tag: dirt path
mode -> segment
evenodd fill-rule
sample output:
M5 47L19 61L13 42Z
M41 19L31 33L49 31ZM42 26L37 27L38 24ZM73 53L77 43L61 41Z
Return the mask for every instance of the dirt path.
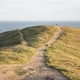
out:
M23 35L19 29L18 30L19 35L20 33L21 41L25 41Z
M19 28L18 31L19 35L20 34L21 39L21 43L27 46L28 47L23 35L21 31L20 30Z
M63 32L62 28L56 26L57 30L57 32L55 32L55 34L53 38L44 45L48 45L47 46L43 46L43 47L37 49L37 53L31 60L28 64L19 65L11 66L13 65L9 66L5 66L7 67L3 66L1 70L1 68L0 66L0 77L1 77L0 80L69 80L67 78L63 76L60 72L54 69L50 68L46 65L45 65L44 50L48 48L50 46L56 42L54 41L57 41L59 37L60 37ZM3 74L1 76L1 71L2 71Z

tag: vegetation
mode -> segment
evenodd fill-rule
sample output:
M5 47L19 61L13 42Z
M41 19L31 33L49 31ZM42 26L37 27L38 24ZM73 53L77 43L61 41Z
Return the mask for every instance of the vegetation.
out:
M29 47L30 46L36 48L43 46L44 44L54 36L54 31L55 33L56 28L53 27L55 26L38 26L34 27L31 27L23 29L22 32L24 36L24 38L26 41Z
M0 49L0 64L12 64L23 63L28 62L31 58L32 56L36 54L36 50L35 49L30 47L26 47L26 45L19 44L19 45L12 46L6 47Z
M10 31L3 33L0 34L0 47L2 47L14 45L19 44L21 42L20 37L20 35L17 30L12 30L14 31Z
M56 29L52 26L33 26L35 27L30 27L22 29L21 32L23 33L24 37L25 40L28 46L35 47L35 48L39 47L43 45L51 38L52 38ZM18 31L19 30L12 30L14 31L10 31L3 33L0 34L0 47L10 46L13 45L11 46L16 45L21 43L21 37Z
M25 41L23 41L21 40L21 36L19 30L14 30L2 33L0 33L0 64L11 64L24 63L30 60L32 56L36 53L36 50L33 48L31 47L38 47L43 45L53 36L54 32L56 29L52 26L47 27L45 26L37 26L35 27L31 27L20 30L22 33Z
M65 29L64 33L60 39L53 45L45 51L46 63L48 66L53 67L57 69L63 73L64 75L68 77L72 80L80 80L80 29L76 28L64 27L64 31Z
M57 29L52 26L37 26L35 27L31 27L22 29L21 31L23 35L25 41L21 41L21 36L19 32L18 31L18 30L9 31L4 33L0 33L0 64L11 64L24 63L29 61L34 54L35 56L36 50L33 48L37 48L42 46L54 36L54 33L56 30ZM45 49L46 64L51 67L53 67L57 69L63 73L64 75L68 77L72 80L80 80L80 34L79 36L80 32L80 29L76 28L67 27L63 27L64 29L64 33L58 41L53 45L46 50Z

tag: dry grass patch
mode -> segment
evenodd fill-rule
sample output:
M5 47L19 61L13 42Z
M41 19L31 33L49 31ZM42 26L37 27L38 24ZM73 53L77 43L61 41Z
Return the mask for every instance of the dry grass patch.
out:
M27 47L26 45L20 45L22 44L18 45L12 46L1 48L0 51L0 64L12 64L23 63L28 62L31 58L32 56L36 54L36 50L35 49L31 47Z
M45 54L46 58L46 64L52 67L54 67L59 70L66 76L70 78L72 80L80 80L80 29L77 28L63 27L65 31L61 38L53 45L48 49L47 49Z

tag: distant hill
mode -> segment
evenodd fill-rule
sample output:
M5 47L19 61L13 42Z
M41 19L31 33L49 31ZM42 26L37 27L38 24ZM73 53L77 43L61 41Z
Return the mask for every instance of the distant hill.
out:
M57 30L52 26L35 26L26 28L23 29L19 31L21 31L26 42L28 46L35 47L39 47L46 43L53 35L55 30ZM2 33L0 33L0 47L11 46L12 45L16 45L21 43L21 37L18 31L19 30L11 30L13 31L9 31Z

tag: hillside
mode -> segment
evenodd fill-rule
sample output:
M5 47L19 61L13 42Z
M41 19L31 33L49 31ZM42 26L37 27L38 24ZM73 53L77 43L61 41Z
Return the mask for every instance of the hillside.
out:
M0 51L0 64L17 64L21 63L19 64L23 63L27 63L32 57L33 56L36 54L36 50L35 49L31 47L27 47L24 45L20 45L22 44L18 45L12 46L1 48Z
M20 67L18 64L19 69L16 70L19 72L16 72L17 76L22 79L19 80L25 79L25 76L28 80L29 79L31 78L28 76L32 76L29 74L32 74L33 75L32 80L35 74L35 78L36 80L39 75L40 77L39 80L45 80L43 79L45 76L42 77L41 74L43 75L44 75L43 72L44 72L46 75L46 79L48 75L50 76L48 77L50 80L54 79L59 80L61 80L57 78L62 78L62 80L68 80L68 78L72 80L80 80L80 46L80 29L78 28L67 27L53 26L32 26L34 27L30 27L19 30L15 30L2 33L0 33L0 64L17 64L26 63L31 60L31 62L26 66ZM36 73L36 71L39 72L40 74L37 74ZM24 72L24 68L26 67L26 69ZM45 71L48 71L49 74L48 74L45 73L48 73ZM41 67L39 66L43 66L46 68ZM40 53L38 54L36 55L36 53ZM34 63L36 64L34 67ZM66 75L67 77L67 78L65 77ZM35 57L33 57L34 56L35 54ZM47 65L44 64L46 63ZM30 68L31 65L31 70ZM12 71L14 72L13 69ZM32 60L32 56L33 58ZM44 70L46 69L48 70ZM52 79L51 77L52 75ZM56 77L57 76L59 77Z
M45 44L48 40L52 38L56 29L52 26L32 26L34 27L30 27L22 29L21 31L26 42L28 46L35 47L39 47ZM5 33L0 33L0 47L11 46L12 45L16 45L21 43L21 35L20 35L18 30L11 30L13 31L3 32Z
M43 26L35 26L33 27L25 28L21 30L15 30L9 31L2 33L0 33L0 64L9 64L24 63L30 60L32 56L36 53L36 50L33 48L38 47L44 45L47 41L53 37L54 32L56 29L52 26L47 26L49 27ZM24 39L23 43L24 42L27 44L23 44L22 41L22 36Z
M28 46L35 47L33 48L38 48L42 46L54 36L54 31L55 33L56 29L54 26L38 26L34 27L31 27L23 29L21 30L22 34L23 32L24 38L26 41Z
M11 46L11 45L15 45L20 43L20 35L17 30L11 30L13 31L9 31L2 33L0 33L0 47Z
M52 44L54 44L61 36L63 34L63 29L60 27L58 26L53 27L53 26L38 26L38 27L33 27L33 28L31 27L31 28L29 28L30 30L28 30L29 31L29 35L27 36L25 35L25 33L27 33L27 29L26 30L25 29L23 31L25 30L24 34L23 33L22 30L17 30L20 35L20 44L14 45L13 46L8 45L8 46L5 47L2 47L0 49L1 52L0 51L1 55L0 54L1 58L0 58L1 59L1 63L0 64L5 64L5 65L2 65L0 66L0 78L1 80L5 80L6 79L6 80L68 80L68 78L62 75L62 73L59 72L58 70L55 70L54 68L53 69L47 66L45 63L45 57L44 57L44 53L47 48L49 48ZM34 35L40 35L41 39L42 42L40 42L38 43L37 38L35 39L35 40L32 39L32 40L30 41L31 42L32 40L35 42L36 39L36 42L39 46L36 46L36 45L32 47L39 47L39 48L35 49L29 46L29 44L28 44L29 42L27 43L27 40L25 40L26 37L33 35L33 32L30 32L30 31L35 31L35 34ZM17 63L25 63L25 64L17 64ZM12 65L14 62L16 65ZM47 34L47 36L45 37L45 34ZM40 43L42 44L42 46L40 46ZM35 55L34 57L32 58L33 55ZM45 40L43 44L43 40ZM7 64L11 64L11 65L7 65ZM42 32L39 32L39 30ZM44 33L44 35L41 34ZM37 28L39 27L40 29ZM50 38L49 36L51 36ZM49 38L48 40L47 38ZM35 53L37 53L36 55ZM26 62L28 62L27 64ZM36 36L39 37L39 36ZM48 29L46 30L46 29ZM29 60L31 60L29 61ZM34 28L34 29L33 29ZM53 30L52 30L53 29ZM31 34L32 33L32 34ZM51 34L52 33L52 34ZM31 35L30 35L31 34ZM34 37L34 36L33 36ZM45 38L45 39L44 39ZM26 44L25 44L26 43ZM40 46L40 47L39 47ZM6 74L5 74L6 73Z
M46 64L50 66L55 68L61 72L66 76L70 78L72 80L80 80L80 29L76 28L67 27L63 27L64 31L64 33L61 37L56 43L46 50L45 54L46 60Z

